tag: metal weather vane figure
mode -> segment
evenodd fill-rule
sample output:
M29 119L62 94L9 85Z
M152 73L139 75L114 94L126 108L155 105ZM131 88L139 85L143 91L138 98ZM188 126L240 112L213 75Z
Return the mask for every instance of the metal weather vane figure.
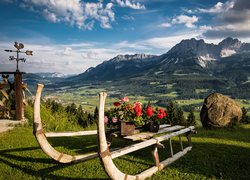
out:
M24 51L19 50L24 48L24 45L21 43L15 42L14 47L18 50L4 50L7 52L16 52L17 54L17 56L16 57L12 56L9 56L10 60L9 58L10 61L15 60L16 60L17 64L16 69L17 72L19 72L19 67L18 65L19 61L25 62L27 60L24 58L19 58L19 53L25 53L27 55L31 55L33 56L32 52L33 54L33 52L28 50Z

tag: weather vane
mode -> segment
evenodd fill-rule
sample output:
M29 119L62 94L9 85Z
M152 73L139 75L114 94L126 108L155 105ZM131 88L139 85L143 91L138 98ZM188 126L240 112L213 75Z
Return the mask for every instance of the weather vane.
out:
M18 50L4 50L7 52L15 52L17 53L17 57L11 56L9 56L10 60L9 58L10 61L16 60L17 64L16 68L17 67L16 71L19 72L19 67L18 65L19 61L25 62L27 60L24 58L19 58L19 53L25 53L27 55L32 55L33 57L32 51L26 50L27 51L23 51L19 50L24 48L24 45L21 43L15 42L14 47Z

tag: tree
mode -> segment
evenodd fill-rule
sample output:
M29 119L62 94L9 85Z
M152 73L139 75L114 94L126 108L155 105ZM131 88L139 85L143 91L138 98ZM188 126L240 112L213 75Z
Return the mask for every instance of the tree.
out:
M171 123L172 125L176 125L177 122L176 121L175 105L175 104L176 103L171 102L169 103L168 104L166 108L167 112L167 121Z
M187 118L187 126L191 126L191 125L195 126L196 125L195 116L193 111L192 108Z
M94 112L94 116L93 117L95 122L99 121L98 120L99 114L99 112L97 105Z
M166 111L167 109L167 121L171 122L172 125L186 125L186 122L184 117L182 108L178 106L175 102L170 102L167 106Z
M77 114L77 106L73 103L72 102L70 106L69 104L66 108L66 112L72 114Z
M83 115L83 110L81 105L80 104L77 110L77 117L78 123L79 125L83 126L84 122Z
M177 107L177 108L176 112L177 110L176 119L178 125L182 125L185 126L186 124L186 119L185 119L183 111L181 107Z
M88 121L90 125L91 123L91 126L94 122L93 116L89 113L88 114Z

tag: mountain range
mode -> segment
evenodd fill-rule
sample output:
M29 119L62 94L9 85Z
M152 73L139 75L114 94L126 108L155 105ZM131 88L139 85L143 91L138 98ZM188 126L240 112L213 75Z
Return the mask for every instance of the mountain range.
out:
M250 86L250 43L244 43L236 39L229 37L217 44L210 44L201 39L200 40L192 39L183 40L164 54L158 56L154 55L139 54L129 55L119 55L96 66L90 68L84 72L78 75L66 78L62 81L58 81L57 87L72 85L73 86L89 83L94 83L106 85L111 82L119 90L124 92L130 92L136 95L141 94L147 95L151 94L175 92L183 98L188 98L196 96L202 97L212 92L217 91L238 97L248 97ZM197 94L197 89L202 89L204 90ZM112 86L108 84L107 88ZM165 88L170 86L173 88Z
M243 43L237 39L235 39L230 37L225 39L218 44L209 44L202 40L197 40L193 38L188 40L183 40L172 48L166 53L159 56L142 54L128 55L119 55L94 67L90 68L83 73L73 77L69 78L70 80L91 81L95 80L99 81L108 80L116 80L148 74L181 74L192 73L213 74L219 72L225 71L234 67L238 63L244 61L243 66L249 65L248 56L250 52L250 43ZM232 57L236 61L231 61Z

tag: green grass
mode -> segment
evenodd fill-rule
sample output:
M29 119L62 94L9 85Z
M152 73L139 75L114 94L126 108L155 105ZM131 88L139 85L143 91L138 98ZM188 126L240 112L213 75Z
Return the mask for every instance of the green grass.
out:
M158 97L173 97L171 98L175 97L178 97L178 93L174 91L166 94L159 94Z
M150 179L249 179L250 175L249 169L250 165L249 156L250 158L250 124L242 125L233 129L228 129L208 130L197 128L198 134L193 136L193 147L192 151L169 166L151 177ZM14 130L0 134L0 179L104 179L108 178L103 169L98 158L84 162L66 165L57 163L45 155L39 147L32 133L32 127L16 127ZM88 152L92 152L97 150L97 141L95 136L89 136L90 137L49 138L50 143L57 149L66 153L76 154ZM131 174L135 174L150 167L153 163L151 155L150 148L147 148L128 155L115 159L115 164L124 172ZM169 155L168 142L165 142L166 148L160 150L160 155L161 161ZM122 146L126 142L115 139L112 143L112 147ZM180 148L177 139L173 139L175 153ZM185 138L183 138L185 146L187 142Z
M205 93L209 91L209 89L195 89L196 94L203 93Z
M204 102L204 100L202 99L192 99L188 100L176 100L176 101L180 106L185 105L189 105L196 104Z

